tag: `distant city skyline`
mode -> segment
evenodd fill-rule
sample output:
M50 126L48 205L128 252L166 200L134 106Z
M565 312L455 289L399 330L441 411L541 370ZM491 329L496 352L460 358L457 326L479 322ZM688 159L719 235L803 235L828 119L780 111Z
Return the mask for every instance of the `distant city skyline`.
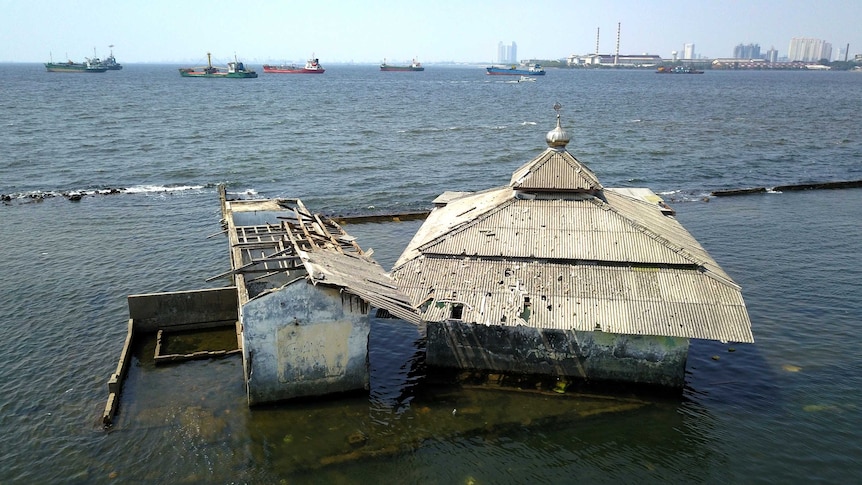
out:
M198 62L211 52L215 60L232 59L235 54L247 62L303 60L314 54L323 63L378 63L384 58L394 61L417 58L424 63L447 62L495 62L499 43L517 42L518 59L558 59L595 52L597 41L603 53L619 52L634 55L647 54L670 58L675 50L682 57L690 44L695 57L729 57L738 44L754 44L775 49L785 57L792 38L816 38L835 46L834 53L843 52L850 44L849 57L862 52L862 30L857 27L862 14L862 2L823 0L813 11L809 2L795 0L667 0L657 3L634 0L587 0L569 3L546 0L493 0L424 2L405 0L286 2L275 0L253 0L249 2L205 2L201 0L132 2L43 0L36 2L0 0L4 15L4 28L0 30L0 62L43 62L68 58L78 60L95 55L106 57L111 44L120 63Z

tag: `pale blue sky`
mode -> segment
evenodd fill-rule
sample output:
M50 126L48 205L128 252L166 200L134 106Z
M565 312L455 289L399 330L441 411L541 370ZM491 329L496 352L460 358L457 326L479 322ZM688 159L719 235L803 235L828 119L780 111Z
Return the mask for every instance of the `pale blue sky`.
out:
M315 53L323 64L345 62L370 63L407 60L415 56L422 62L495 62L497 43L518 43L518 58L550 59L595 52L596 32L600 29L600 51L611 54L616 47L617 23L621 23L620 53L625 54L650 53L668 58L674 50L682 52L684 43L694 43L696 54L711 57L730 57L736 44L759 43L763 52L773 46L786 56L791 37L817 37L833 44L833 57L849 43L851 55L862 52L862 1L858 0L653 0L362 0L358 1L224 0L0 0L0 62L46 62L50 55L55 61L93 56L94 46L103 58L112 43L119 62L198 62L211 51L215 60L225 61L235 54L247 62L301 60Z

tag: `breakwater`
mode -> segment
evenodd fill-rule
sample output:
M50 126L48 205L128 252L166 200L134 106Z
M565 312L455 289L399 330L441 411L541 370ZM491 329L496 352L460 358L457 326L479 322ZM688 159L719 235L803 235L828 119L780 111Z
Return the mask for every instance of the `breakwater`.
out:
M781 192L811 190L838 189L857 188L862 187L862 180L855 180L853 181L845 181L825 182L785 185L775 186L770 188L764 187L756 187L736 189L719 190L710 192L710 196L729 196L746 195L758 193Z

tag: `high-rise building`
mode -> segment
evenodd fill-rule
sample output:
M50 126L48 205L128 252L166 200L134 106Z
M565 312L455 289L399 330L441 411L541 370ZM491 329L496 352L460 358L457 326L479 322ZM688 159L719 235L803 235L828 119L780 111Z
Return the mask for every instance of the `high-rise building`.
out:
M839 61L842 61L849 60L849 53L848 51L849 45L846 47L840 47L838 53L837 57L833 60Z
M788 59L791 61L815 62L823 59L831 60L832 48L831 44L820 39L810 38L792 38L788 51Z
M773 62L778 62L778 51L773 47L766 51L766 55L765 58L768 62L775 63Z
M501 42L498 43L497 56L497 63L512 64L518 62L517 57L517 44L513 41L510 45L504 44Z
M683 57L683 59L694 59L695 57L695 44L691 43L686 43L688 44L684 44Z
M737 45L734 49L733 53L733 57L739 59L761 59L760 45L751 43L746 45L742 44Z

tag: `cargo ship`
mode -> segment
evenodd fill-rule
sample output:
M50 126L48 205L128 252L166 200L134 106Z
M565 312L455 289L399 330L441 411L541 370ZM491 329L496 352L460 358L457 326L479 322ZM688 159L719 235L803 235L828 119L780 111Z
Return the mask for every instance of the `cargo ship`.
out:
M321 74L325 72L325 70L320 64L318 58L314 57L308 59L304 67L299 67L295 65L273 65L263 64L263 70L266 73L275 73L298 74Z
M224 78L257 78L257 73L253 70L246 68L243 63L238 61L235 56L235 61L228 63L226 69L213 66L211 60L211 54L207 52L208 61L208 65L204 67L180 68L179 71L182 77Z
M385 60L381 63L380 67L380 71L392 71L399 72L420 71L424 71L424 67L414 58L409 66L399 66L395 65L387 64Z
M534 64L525 69L520 69L513 65L513 66L507 68L503 67L492 66L486 68L486 74L491 75L509 75L522 76L545 75L545 70L540 64Z
M112 51L113 45L109 45L110 50L111 48L109 56L106 59L102 61L102 65L108 70L120 70L124 67L119 63L117 62L114 56Z
M105 73L108 69L98 59L92 60L86 58L84 63L77 63L70 60L63 63L52 63L54 62L45 63L45 66L48 72L79 73Z

